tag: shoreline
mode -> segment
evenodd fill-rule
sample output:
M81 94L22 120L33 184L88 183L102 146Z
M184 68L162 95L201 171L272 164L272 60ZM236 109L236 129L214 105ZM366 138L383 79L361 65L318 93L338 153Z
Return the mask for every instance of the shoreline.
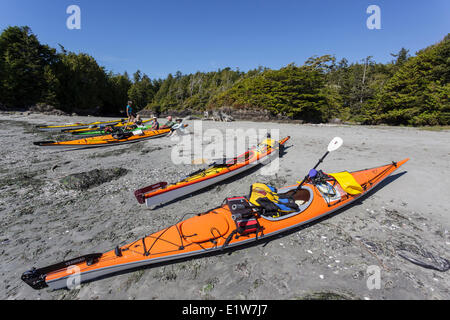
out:
M263 123L272 124L270 123L299 125L306 126L347 126L367 128L388 128L395 129L395 128L420 130L431 131L450 131L450 126L441 125L433 126L406 126L404 125L394 126L382 124L376 125L366 125L344 121L341 123L334 123L330 122L326 123L304 123L303 120L279 120L275 119L269 120L260 120L238 119L230 122L242 122ZM45 124L59 124L58 119L63 118L72 119L70 118L84 119L78 121L97 121L101 120L105 121L109 120L126 118L126 116L121 117L119 116L115 117L109 116L97 116L89 115L85 116L73 115L60 115L54 114L54 115L36 112L18 111L8 111L0 110L0 116L6 116L10 115L20 117L40 116L45 117L55 117L54 123L49 122ZM211 119L192 118L187 121L198 121L215 122ZM165 117L160 117L157 119L165 119ZM144 120L150 117L143 117ZM217 121L216 123L221 123Z

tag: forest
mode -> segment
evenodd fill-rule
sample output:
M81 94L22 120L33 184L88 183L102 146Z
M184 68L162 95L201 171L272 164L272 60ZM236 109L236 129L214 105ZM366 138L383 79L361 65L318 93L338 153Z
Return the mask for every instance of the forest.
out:
M107 70L88 54L67 51L61 44L57 49L41 43L29 27L12 26L4 29L0 35L0 107L4 109L27 108L39 104L45 104L68 113L107 115L118 115L123 110L128 100L132 100L137 110L146 109L158 114L183 111L193 114L199 114L207 110L263 110L273 116L313 123L324 123L336 118L353 123L421 126L450 125L450 33L440 41L413 54L405 47L391 54L392 60L387 63L377 63L371 56L351 62L344 58L337 61L334 55L313 56L302 64L291 63L277 70L260 66L246 72L226 68L215 71L184 74L179 71L162 79L153 79L138 70L131 76L127 73L117 74Z

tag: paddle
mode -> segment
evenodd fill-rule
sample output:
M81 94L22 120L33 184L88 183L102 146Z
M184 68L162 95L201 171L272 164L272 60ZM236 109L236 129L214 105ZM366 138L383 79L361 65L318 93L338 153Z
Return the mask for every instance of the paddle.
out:
M323 161L327 155L331 152L337 150L341 145L342 147L343 142L342 138L338 137L334 137L330 142L328 146L327 151L314 167L313 169L316 169ZM297 188L299 191L304 182L308 179L309 175L309 172L302 181Z

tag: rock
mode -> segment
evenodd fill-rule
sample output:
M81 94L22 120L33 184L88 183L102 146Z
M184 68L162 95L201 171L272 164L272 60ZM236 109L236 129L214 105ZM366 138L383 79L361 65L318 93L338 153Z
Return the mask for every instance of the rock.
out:
M87 172L72 174L59 180L60 182L66 189L85 190L90 188L96 186L100 185L109 181L117 179L122 176L128 173L129 170L122 168L112 168L108 169L95 169Z
M330 120L329 123L334 124L342 124L342 120L338 118L334 118Z
M42 113L46 115L60 115L58 116L68 115L68 114L61 110L60 110L53 106L45 104L46 103L38 103L35 105L31 106L28 110L29 112L33 112Z

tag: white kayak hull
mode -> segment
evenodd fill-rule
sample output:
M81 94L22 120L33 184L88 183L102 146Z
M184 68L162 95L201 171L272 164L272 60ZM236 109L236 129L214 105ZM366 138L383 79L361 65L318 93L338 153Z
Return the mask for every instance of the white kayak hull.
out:
M225 173L224 174L189 185L163 193L157 195L152 197L146 198L146 206L150 208L165 203L169 202L176 199L195 192L202 189L215 184L247 170L258 164L258 162L254 162L236 170Z

